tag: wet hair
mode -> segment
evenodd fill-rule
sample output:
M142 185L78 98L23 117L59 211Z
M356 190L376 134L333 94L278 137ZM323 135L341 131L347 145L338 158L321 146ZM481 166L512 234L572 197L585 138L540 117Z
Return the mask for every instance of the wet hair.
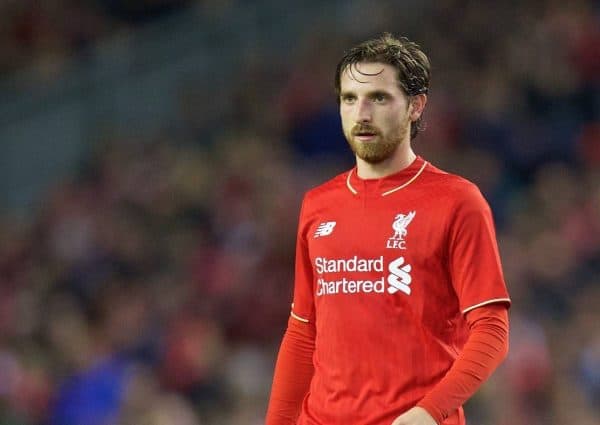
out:
M362 42L348 50L337 65L335 77L335 89L339 104L340 100L341 83L340 79L343 72L348 69L352 72L352 66L360 62L372 63L377 62L392 65L397 71L397 78L399 87L408 97L420 94L427 94L429 89L430 73L430 65L429 60L418 44L410 41L406 37L396 38L389 33L385 33L380 37ZM419 131L423 131L421 116L411 127L411 139L415 138Z

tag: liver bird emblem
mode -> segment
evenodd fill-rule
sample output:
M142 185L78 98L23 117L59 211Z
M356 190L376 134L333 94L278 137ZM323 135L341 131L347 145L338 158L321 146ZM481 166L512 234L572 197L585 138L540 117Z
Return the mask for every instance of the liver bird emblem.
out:
M407 227L415 216L417 211L413 211L407 214L400 214L396 215L395 219L392 225L393 230L394 229L395 233L392 239L397 240L403 240L407 233Z

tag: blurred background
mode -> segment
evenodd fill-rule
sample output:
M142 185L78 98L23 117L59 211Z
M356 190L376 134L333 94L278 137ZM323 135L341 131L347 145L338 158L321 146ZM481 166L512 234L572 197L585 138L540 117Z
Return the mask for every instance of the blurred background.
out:
M2 0L0 8L0 425L255 425L263 423L276 352L287 321L292 292L294 244L299 205L304 191L353 165L342 134L333 90L334 67L347 47L387 30L417 40L432 60L433 76L425 117L426 129L413 143L416 151L441 168L463 175L477 183L493 208L507 283L512 296L510 355L493 378L467 405L470 425L592 425L600 422L600 3L592 0L551 1L361 0L291 2L226 0Z

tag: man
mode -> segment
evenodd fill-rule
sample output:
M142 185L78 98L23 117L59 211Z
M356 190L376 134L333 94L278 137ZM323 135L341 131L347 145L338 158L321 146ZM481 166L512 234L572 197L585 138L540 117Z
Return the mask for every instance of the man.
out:
M377 39L366 41L347 52L338 65L335 79L344 134L356 157L356 167L307 193L302 205L297 242L295 287L291 315L280 349L267 416L267 425L299 424L304 425L464 425L462 404L472 395L506 356L508 345L508 309L510 302L503 278L490 209L478 189L466 179L441 171L414 153L410 142L418 134L429 87L430 67L427 57L415 43L386 34Z

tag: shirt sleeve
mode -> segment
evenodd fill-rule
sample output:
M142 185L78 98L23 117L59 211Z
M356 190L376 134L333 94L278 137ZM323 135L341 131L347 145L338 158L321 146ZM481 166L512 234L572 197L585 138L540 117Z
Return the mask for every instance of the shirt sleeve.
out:
M454 411L471 397L489 377L492 373L505 358L508 352L508 337L509 331L507 307L497 304L481 307L468 312L466 317L470 330L470 335L461 353L445 376L417 405L423 408L440 424Z
M471 310L484 305L495 303L511 304L504 280L491 210L479 190L474 185L469 187L465 194L461 196L454 209L453 220L450 227L449 258L452 283L459 300L461 312L464 314Z
M301 209L298 228L296 248L295 269L294 294L291 312L292 317L302 322L309 322L314 323L315 315L313 290L314 282L312 264L310 258L307 239L307 231L309 224L306 216L307 208L307 200L305 196Z
M291 317L288 321L288 327L284 336L278 355L266 417L266 425L294 425L301 409L302 402L309 389L314 371L314 366L312 360L314 350L315 328L313 324L301 323Z

